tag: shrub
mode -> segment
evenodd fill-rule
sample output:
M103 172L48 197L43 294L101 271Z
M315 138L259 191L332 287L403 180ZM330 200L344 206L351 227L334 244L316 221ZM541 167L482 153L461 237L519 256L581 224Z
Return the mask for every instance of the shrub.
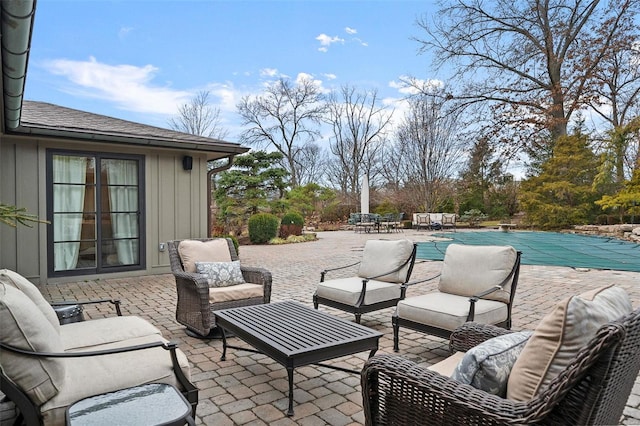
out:
M281 238L286 238L290 235L302 235L302 228L304 224L304 219L302 215L296 212L288 212L282 217L280 225L280 234L279 234Z
M481 222L487 218L487 215L483 213L477 209L472 209L467 211L460 217L460 221L464 222L468 222L470 227L474 227L478 226Z
M248 223L249 237L251 242L255 244L262 244L267 242L276 236L277 234L279 222L278 218L274 215L267 213L259 213L250 217Z

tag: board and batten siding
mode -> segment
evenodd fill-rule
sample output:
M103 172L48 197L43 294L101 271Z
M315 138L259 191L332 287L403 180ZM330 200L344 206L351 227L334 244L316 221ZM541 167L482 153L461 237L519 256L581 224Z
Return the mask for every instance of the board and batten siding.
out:
M170 272L167 250L160 252L159 245L169 240L207 236L207 164L205 154L161 148L147 148L96 142L83 142L51 138L36 138L29 136L0 135L0 202L25 207L29 213L36 214L41 218L46 218L46 149L141 155L144 157L145 179L145 270L108 274L109 277L137 276ZM92 275L57 278L47 278L47 224L35 224L31 227L19 225L16 229L0 223L0 267L14 270L36 283L54 283L96 278ZM194 167L189 171L183 170L182 161L183 155L192 155Z

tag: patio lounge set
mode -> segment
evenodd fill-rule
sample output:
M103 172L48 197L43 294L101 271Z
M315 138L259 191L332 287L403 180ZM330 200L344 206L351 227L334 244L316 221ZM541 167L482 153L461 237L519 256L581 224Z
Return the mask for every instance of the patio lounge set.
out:
M168 246L177 292L176 320L193 336L205 339L221 336L223 343L223 361L229 348L261 352L287 369L289 401L287 415L294 415L294 369L311 363L360 374L366 425L405 424L617 424L640 367L640 309L634 310L624 289L611 285L560 300L533 331L511 332L511 316L520 267L520 253L508 246L477 246L449 245L438 276L410 281L416 260L416 246L411 240L366 240L360 262L323 270L312 301L315 309L293 301L271 303L272 276L266 269L242 267L230 238L171 241ZM183 353L148 322L140 318L120 316L61 325L55 311L32 283L15 273L4 269L0 275L0 335L2 392L17 404L25 424L63 424L80 400L159 383L177 391L178 424L194 422L199 391L190 381L189 363ZM363 314L395 306L392 318L395 352L401 349L401 327L446 338L450 341L451 357L427 368L401 355L376 354L381 333L359 324ZM369 354L362 370L343 369L321 363L338 357L365 351ZM437 292L412 296L412 285L438 279ZM329 314L332 308L355 314L355 322ZM254 349L232 346L231 337L243 341ZM319 309L320 305L329 306L329 312Z

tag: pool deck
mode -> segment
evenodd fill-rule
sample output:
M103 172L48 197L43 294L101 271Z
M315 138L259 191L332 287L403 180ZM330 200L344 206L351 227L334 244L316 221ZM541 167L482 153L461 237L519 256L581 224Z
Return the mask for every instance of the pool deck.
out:
M297 369L295 377L295 416L286 417L288 384L286 370L274 361L260 354L234 350L227 352L227 361L220 361L222 342L218 340L204 341L189 337L174 319L175 283L172 274L122 279L104 279L74 283L44 286L45 297L50 300L83 300L102 297L121 298L124 313L144 317L158 327L168 339L176 341L192 363L192 379L201 391L196 423L222 425L356 425L364 423L359 376L322 367L308 366ZM240 246L240 258L243 265L265 267L273 273L272 301L296 300L312 307L312 297L322 269L358 261L364 244L367 239L394 239L407 238L415 242L432 240L429 231L406 230L401 233L366 234L350 231L318 232L318 241L274 246ZM513 311L513 330L533 329L542 317L562 298L604 285L614 284L624 288L630 295L634 307L640 306L640 273L596 270L579 270L563 267L522 265ZM448 355L446 340L401 328L399 354L425 365L431 365ZM362 316L362 324L383 333L378 354L391 354L393 334L391 324L392 307ZM640 424L640 380L637 379L622 418L622 424ZM440 261L422 261L416 264L412 278L428 277L439 273ZM329 362L340 367L360 370L367 357L366 352ZM408 295L417 295L433 289L436 283L413 286ZM110 316L112 312L88 308L85 312L88 317ZM324 311L352 321L352 315L326 307L320 307ZM234 344L245 345L235 338Z

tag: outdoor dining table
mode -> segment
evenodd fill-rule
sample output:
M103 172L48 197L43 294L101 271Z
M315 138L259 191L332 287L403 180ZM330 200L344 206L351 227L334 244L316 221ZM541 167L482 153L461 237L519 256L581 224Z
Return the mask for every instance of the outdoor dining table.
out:
M221 360L225 360L227 348L230 348L265 354L285 367L288 373L289 395L288 416L293 416L293 372L296 367L313 364L355 374L360 372L333 365L321 364L321 362L369 350L369 357L373 356L377 350L381 333L358 324L335 317L293 301L284 301L275 303L242 307L216 311L216 323L222 328L223 348ZM226 333L230 332L257 350L228 345Z

